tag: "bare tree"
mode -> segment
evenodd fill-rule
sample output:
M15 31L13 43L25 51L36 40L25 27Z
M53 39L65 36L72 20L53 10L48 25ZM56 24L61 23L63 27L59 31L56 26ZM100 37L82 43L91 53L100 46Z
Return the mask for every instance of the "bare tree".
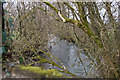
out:
M82 29L83 32L86 33L89 38L88 39L89 42L92 39L93 42L92 43L90 42L90 44L92 44L92 46L88 45L89 43L86 45L91 48L88 49L88 51L95 50L96 50L94 54L93 52L90 54L98 55L97 60L99 66L102 63L98 61L101 56L103 60L104 58L104 62L101 68L104 73L104 75L107 75L107 77L118 77L118 71L117 73L118 68L116 68L116 64L118 64L115 62L116 58L112 57L111 59L110 55L115 56L112 52L114 52L116 50L115 35L114 37L115 33L114 30L116 30L116 21L114 17L113 16L113 12L111 10L112 3L109 2L103 3L102 4L106 10L106 14L105 15L107 19L110 19L105 23L104 19L101 18L105 16L101 16L99 12L100 10L97 3L93 2L94 3L90 2L86 3L87 2L75 2L77 3L69 2L70 3L63 2L63 4L67 5L75 16L76 19L72 19L68 17L67 17L56 7L48 2L43 2L47 5L53 10L54 10L61 20L65 23L71 23L77 27L81 29ZM113 23L113 25L108 25L111 23ZM97 45L97 47L92 47L93 46L95 46ZM109 45L114 45L114 47ZM103 69L106 69L104 72ZM108 34L110 33L111 35ZM86 8L86 12L85 10ZM110 26L110 30L109 28ZM96 45L94 45L95 43ZM109 74L108 72L109 70ZM75 7L77 8L74 8ZM86 14L87 13L89 14Z

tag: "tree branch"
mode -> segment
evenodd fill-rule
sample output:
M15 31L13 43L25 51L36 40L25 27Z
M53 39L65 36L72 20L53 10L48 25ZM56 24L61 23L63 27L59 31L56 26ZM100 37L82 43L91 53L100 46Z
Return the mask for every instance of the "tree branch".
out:
M103 43L102 45L101 40L100 42L97 36L94 35L96 34L93 34L93 33L89 27L88 23L85 24L84 22L84 26L80 21L76 20L67 18L63 16L61 12L54 7L54 6L47 2L44 2L44 3L53 9L60 17L63 21L65 23L69 22L70 23L74 24L80 28L92 39L94 39L92 40L96 42L95 43L99 46L97 47L102 48L103 47Z

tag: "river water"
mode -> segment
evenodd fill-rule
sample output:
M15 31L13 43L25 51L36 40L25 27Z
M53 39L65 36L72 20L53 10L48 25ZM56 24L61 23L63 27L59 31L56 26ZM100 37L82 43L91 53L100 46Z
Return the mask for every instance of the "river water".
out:
M100 76L98 75L98 71L96 67L93 65L88 65L92 62L84 53L84 51L73 44L70 43L65 40L61 40L58 38L52 35L50 35L51 37L48 43L48 45L47 45L52 55L53 55L59 59L64 65L67 69L68 70L72 73L73 73L83 78L92 78ZM52 68L57 69L59 70L60 69L54 66L52 66ZM62 66L59 62L55 61L56 63ZM79 54L80 58L79 58L77 54ZM80 60L81 58L82 62ZM87 71L87 76L86 74ZM51 45L51 49L50 47ZM83 62L83 66L82 64ZM86 73L85 71L86 69ZM68 67L70 68L67 68Z

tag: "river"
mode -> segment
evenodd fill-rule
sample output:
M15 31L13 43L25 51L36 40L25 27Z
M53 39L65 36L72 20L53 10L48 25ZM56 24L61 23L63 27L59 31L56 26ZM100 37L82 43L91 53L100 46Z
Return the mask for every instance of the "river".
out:
M93 64L89 65L92 61L85 55L83 49L78 48L78 47L73 44L68 42L69 41L64 40L60 40L60 39L52 35L50 35L50 39L47 46L49 49L52 55L53 55L59 59L64 65L67 69L68 70L73 73L83 78L94 78L99 76L97 68L93 65L91 65ZM54 66L52 66L52 68L56 69L60 69ZM55 61L56 63L62 66L59 62ZM79 58L77 54L79 54L80 58ZM87 76L86 74L87 71ZM50 47L51 45L51 49ZM80 60L81 58L81 62ZM83 66L82 64L83 62ZM86 73L85 71L86 69ZM68 67L70 68L67 68Z

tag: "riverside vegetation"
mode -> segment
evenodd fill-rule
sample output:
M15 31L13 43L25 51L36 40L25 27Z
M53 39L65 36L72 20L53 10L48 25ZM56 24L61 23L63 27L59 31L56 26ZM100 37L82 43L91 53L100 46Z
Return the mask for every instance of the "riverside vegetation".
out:
M0 7L1 10L4 5L4 15L2 16L4 20L4 27L2 24L0 27L2 31L3 28L2 35L2 47L1 45L3 58L2 64L3 62L3 72L6 78L7 77L11 77L15 70L15 73L18 68L25 74L27 74L27 70L30 74L36 73L41 75L41 77L79 77L82 75L76 75L77 71L76 73L69 71L69 67L65 66L64 62L61 62L57 56L53 55L58 53L51 54L51 50L56 47L53 46L56 45L61 41L64 40L69 43L74 45L77 46L78 50L77 51L75 47L75 52L73 55L73 57L75 53L77 56L76 60L75 58L76 63L72 63L70 67L74 68L76 64L82 65L81 66L83 71L78 71L78 73L82 73L83 72L85 76L81 76L87 78L118 78L120 77L119 64L120 40L119 32L120 32L119 22L118 18L120 18L120 6L118 2L99 2L101 3L95 2L16 2L18 3L12 2L5 2L3 6L1 2L0 1L1 9ZM86 60L79 57L82 55L80 51L84 51L84 53L83 54L91 61L86 67L84 61ZM55 37L59 38L59 41L51 43L52 45L48 46L49 41L53 39L51 35L52 33ZM92 75L93 66L95 66L99 72L99 75L95 76L89 76L87 75ZM49 67L46 69L43 68L47 65L45 64L51 65L57 67L57 68L52 69ZM86 69L90 66L89 70ZM93 73L93 75L95 74L97 73ZM24 73L25 70L26 73ZM29 77L31 76L26 76Z

